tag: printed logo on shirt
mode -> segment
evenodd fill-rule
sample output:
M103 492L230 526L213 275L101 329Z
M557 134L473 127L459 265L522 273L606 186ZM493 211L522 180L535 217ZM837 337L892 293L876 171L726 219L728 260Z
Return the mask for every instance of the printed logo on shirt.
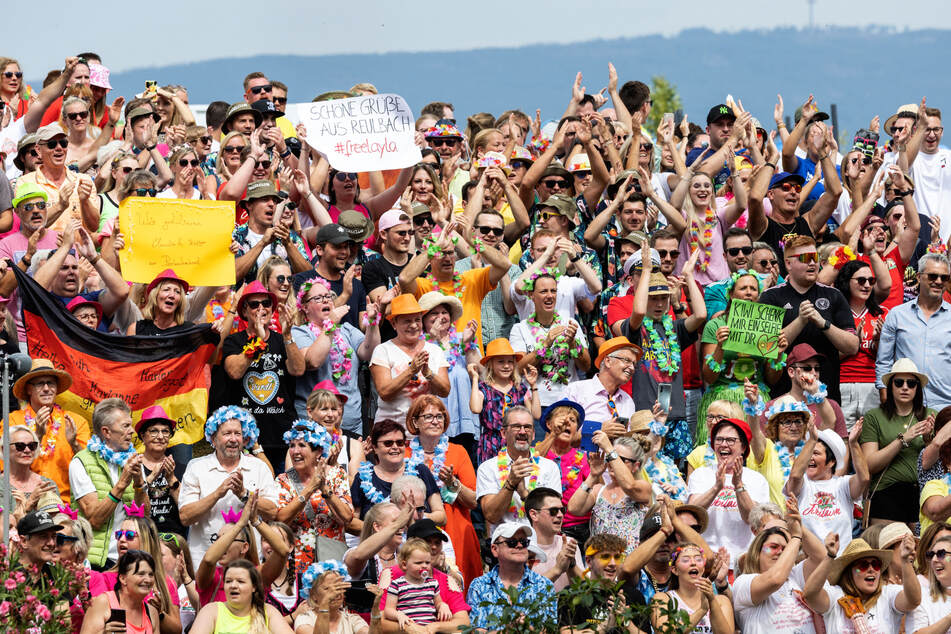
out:
M713 501L712 506L729 510L738 508L738 505L734 489L731 487L724 487Z
M834 495L828 492L818 491L813 502L802 510L802 516L809 515L821 519L826 519L842 515L842 510L835 500Z
M821 297L816 299L815 305L817 309L821 311L829 309L830 305L829 298Z
M249 372L245 375L244 382L244 387L247 394L260 405L264 405L270 402L277 392L279 385L279 378L275 372L266 372L262 373L254 372Z

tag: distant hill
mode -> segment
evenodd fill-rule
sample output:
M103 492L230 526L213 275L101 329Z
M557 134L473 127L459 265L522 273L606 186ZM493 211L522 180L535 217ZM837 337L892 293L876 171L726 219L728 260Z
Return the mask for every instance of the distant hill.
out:
M514 106L531 113L540 106L543 119L555 119L563 112L575 72L582 70L588 92L596 92L606 84L608 60L616 65L622 82L634 78L649 82L652 75L663 75L677 86L690 120L702 124L707 110L730 92L769 127L776 93L783 93L788 116L813 91L823 109L836 102L840 126L851 134L877 113L884 119L898 107L927 95L929 105L951 107L951 84L944 80L946 67L938 61L951 58L951 32L942 30L898 31L883 29L830 28L811 31L786 28L724 34L696 28L671 37L648 36L574 43L462 51L313 56L262 56L213 60L115 73L111 80L118 94L130 95L142 90L145 80L187 85L192 103L205 103L218 99L235 101L241 98L241 79L250 70L258 70L291 86L291 101L307 101L323 91L347 88L360 81L371 81L382 91L403 94L415 111L434 99L452 101L461 124L466 115L482 111L497 113Z

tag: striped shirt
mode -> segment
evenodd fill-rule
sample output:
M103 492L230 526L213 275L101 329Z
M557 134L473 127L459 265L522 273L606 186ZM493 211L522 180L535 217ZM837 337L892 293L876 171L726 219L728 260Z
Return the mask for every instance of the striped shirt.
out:
M436 622L436 613L435 596L439 588L437 581L431 577L422 583L418 584L412 583L404 576L393 580L388 588L388 593L397 599L397 610L402 612L419 625L425 625Z

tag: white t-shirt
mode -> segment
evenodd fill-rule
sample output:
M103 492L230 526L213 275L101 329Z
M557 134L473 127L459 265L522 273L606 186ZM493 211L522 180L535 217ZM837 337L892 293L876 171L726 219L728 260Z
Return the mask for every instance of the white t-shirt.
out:
M16 147L20 139L27 134L24 116L11 123L0 131L0 149L7 151L6 160L3 167L8 179L12 181L23 173L23 172L12 163L17 155Z
M918 153L911 169L911 174L915 184L914 200L920 214L930 217L937 217L941 219L940 238L944 243L951 234L951 150L940 148L933 154L927 154L922 151Z
M746 551L754 536L749 526L741 517L730 475L727 474L724 485L708 508L709 524L703 535L711 549L715 551L724 546L730 554L733 568L738 557ZM762 475L744 466L742 477L742 481L753 503L765 503L770 501L769 488L767 481ZM704 493L713 487L716 480L716 467L704 466L693 471L688 481L688 496Z
M179 199L173 189L170 187L156 194L156 198L165 199ZM198 189L193 187L191 191L191 196L184 200L198 200L202 198L201 193Z
M429 393L427 380L420 374L418 382L410 381L393 400L385 401L381 397L377 398L377 409L375 421L390 419L404 422L413 399L422 394ZM408 368L413 359L397 346L394 340L390 340L379 345L374 348L370 362L371 366L382 366L389 369L391 378L398 376ZM429 353L428 364L431 371L435 374L441 368L449 366L442 348L426 341L423 348Z
M951 614L951 596L939 596L937 601L932 600L931 595L927 588L922 587L922 597L921 602L917 608L912 612L910 619L906 619L906 632L914 632L920 629L933 625L950 614ZM909 620L913 621L913 626L908 625Z
M557 283L555 307L555 311L563 321L574 319L577 313L577 302L583 299L596 300L598 296L591 293L584 280L579 277L567 276L562 276ZM519 320L525 320L535 311L534 304L529 295L521 295L516 290L516 284L511 284L510 289L510 296L515 305Z
M851 476L834 476L828 480L814 481L808 477L804 477L802 489L798 497L800 511L804 527L813 532L823 542L829 533L834 532L839 535L839 556L852 539L852 521L854 500L851 496L849 483Z
M866 620L869 627L869 634L896 634L900 631L903 614L895 607L895 602L903 587L899 584L887 584L872 607L866 613ZM825 588L829 598L829 609L823 614L826 630L829 634L855 634L855 629L851 619L847 618L843 609L838 603L838 599L844 596L843 590L838 586L829 586Z
M77 500L91 493L96 493L96 488L85 468L78 458L74 457L70 462L68 472L71 495ZM126 515L122 504L117 504L113 512L113 531L118 530ZM110 534L108 558L114 561L118 561L117 540ZM121 469L112 463L108 463L110 482L114 485L118 480Z
M803 561L792 568L789 577L779 589L766 597L762 603L753 605L751 595L751 585L756 574L745 574L736 578L733 585L733 599L737 625L744 634L816 634L811 612L793 591L801 591L804 584Z
M542 408L561 399L567 386L580 378L576 369L574 359L568 361L567 376L567 383L552 382L544 376L540 376L537 384L540 403ZM520 321L513 326L510 335L510 341L514 351L528 353L534 352L540 339L543 343L551 327L540 326L537 335L533 335L527 321ZM587 344L583 329L579 326L574 339L585 349ZM570 322L561 317L560 325L568 325Z
M501 479L496 456L492 458L480 464L477 471L477 478L476 495L477 501L484 496L498 493L501 489L503 483ZM559 467L552 461L546 458L538 457L538 473L536 483L536 488L541 487L551 488L561 495L562 491L561 472ZM507 510L501 521L515 522L521 524L529 525L529 520L524 515L523 501L518 493L514 492L512 496L512 504L523 511L522 516ZM525 486L529 487L529 476L522 480ZM489 528L490 535L498 524L491 524Z

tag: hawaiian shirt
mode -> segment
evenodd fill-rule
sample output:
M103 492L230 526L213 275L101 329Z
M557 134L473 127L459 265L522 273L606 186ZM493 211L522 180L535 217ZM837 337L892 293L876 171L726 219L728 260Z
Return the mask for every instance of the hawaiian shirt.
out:
M502 612L501 602L508 601L508 596L503 585L498 576L498 566L495 566L491 571L473 581L468 592L467 601L471 607L470 619L473 626L492 630L505 628L498 620ZM541 599L545 606L545 614L554 626L557 616L557 602L553 582L526 567L518 587L518 599L531 603Z

